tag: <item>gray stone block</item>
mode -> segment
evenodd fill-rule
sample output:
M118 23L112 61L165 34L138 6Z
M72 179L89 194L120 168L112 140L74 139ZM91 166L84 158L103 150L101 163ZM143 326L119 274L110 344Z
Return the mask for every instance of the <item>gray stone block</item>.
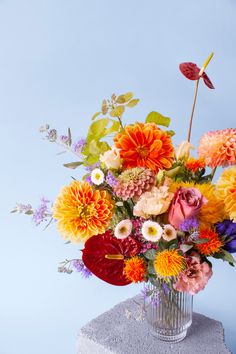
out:
M174 344L169 344L158 340L152 335L146 322L139 319L138 304L142 304L142 300L140 296L136 296L123 302L91 321L82 328L78 336L77 345L77 354L173 354L229 354L230 352L224 342L224 331L221 323L217 321L197 313L193 313L193 323L189 330L186 338L181 342Z

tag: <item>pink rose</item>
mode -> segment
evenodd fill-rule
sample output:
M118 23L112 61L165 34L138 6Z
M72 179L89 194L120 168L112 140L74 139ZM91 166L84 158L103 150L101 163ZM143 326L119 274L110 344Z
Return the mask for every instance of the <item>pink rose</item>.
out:
M206 199L200 192L197 188L187 188L181 187L176 191L173 199L169 209L168 218L170 223L177 229L178 229L180 225L186 218L190 218L195 217L199 214L201 208L207 201Z
M186 292L192 295L195 295L205 287L212 275L212 270L207 262L201 262L200 255L195 252L193 252L190 257L187 261L187 267L178 277L177 282L173 286L175 290L182 292Z

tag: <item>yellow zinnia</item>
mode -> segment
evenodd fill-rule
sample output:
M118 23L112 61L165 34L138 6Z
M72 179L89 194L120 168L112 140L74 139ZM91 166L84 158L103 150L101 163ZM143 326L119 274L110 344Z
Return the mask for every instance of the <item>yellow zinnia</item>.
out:
M177 251L179 250L170 250L166 249L166 250L157 253L157 255L154 261L154 268L158 276L163 277L177 277L182 270L185 269L186 265L185 258Z
M112 216L113 203L110 195L107 191L93 190L91 186L86 182L73 181L69 186L63 187L55 202L53 209L53 215L54 219L58 220L58 229L59 231L65 239L70 240L77 243L81 241L85 241L90 237L97 234L104 233Z
M224 201L225 207L225 209L227 213L229 218L235 222L236 222L236 166L224 170L217 183L217 194L220 200L221 199L223 203Z
M174 192L180 187L191 188L197 188L206 199L207 203L202 206L199 215L199 220L201 228L209 228L211 225L223 220L225 216L224 204L223 201L218 198L215 186L210 183L199 184L192 182L175 182L170 185L169 191Z

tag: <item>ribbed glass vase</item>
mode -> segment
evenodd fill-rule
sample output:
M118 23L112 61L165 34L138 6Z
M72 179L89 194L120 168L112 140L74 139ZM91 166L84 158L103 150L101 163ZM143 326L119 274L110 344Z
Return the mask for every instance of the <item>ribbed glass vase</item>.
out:
M149 283L145 285L145 301L144 305L147 322L150 326L152 334L162 341L177 343L185 338L188 330L192 323L193 301L193 296L187 293L170 290L166 287Z

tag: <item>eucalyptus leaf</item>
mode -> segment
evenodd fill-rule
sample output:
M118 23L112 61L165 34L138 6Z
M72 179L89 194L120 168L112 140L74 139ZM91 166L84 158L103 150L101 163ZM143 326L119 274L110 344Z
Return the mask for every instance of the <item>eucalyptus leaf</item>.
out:
M153 111L149 113L146 119L146 123L150 122L157 123L155 124L163 126L167 127L169 126L171 119L168 117L166 117L155 111Z
M81 165L83 165L83 162L81 161L77 161L79 162L73 162L64 164L63 166L67 168L74 169L75 169Z

